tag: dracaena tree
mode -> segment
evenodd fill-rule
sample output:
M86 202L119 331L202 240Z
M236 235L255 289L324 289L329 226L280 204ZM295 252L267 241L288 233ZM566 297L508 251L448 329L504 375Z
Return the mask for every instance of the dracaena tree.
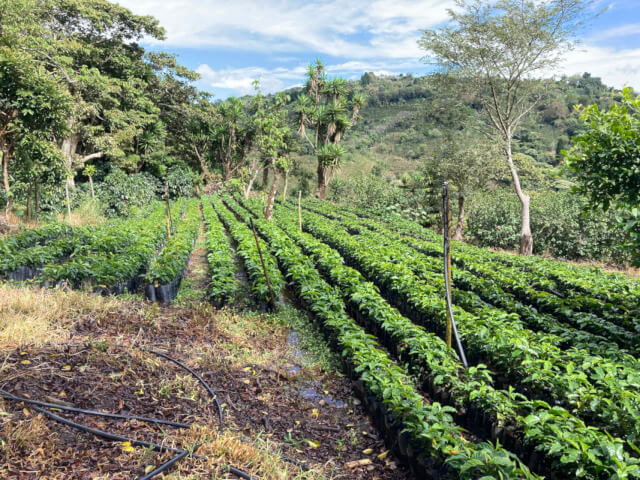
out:
M268 100L258 91L253 101L254 112L253 116L256 134L256 146L262 160L264 167L273 173L273 182L268 192L267 203L263 212L265 219L271 220L275 198L281 177L289 171L291 165L290 160L290 154L294 147L291 131L287 123L287 113L286 104L289 99L285 94L279 93L272 99Z
M245 164L247 155L252 148L253 132L250 118L243 102L234 96L217 104L216 108L219 115L215 135L217 144L216 149L217 160L222 169L224 182L230 180Z
M321 199L326 198L326 189L331 179L340 165L344 152L339 144L347 130L359 120L359 112L364 103L364 97L360 95L352 95L345 80L341 78L327 79L325 67L318 58L308 69L305 92L296 98L294 108L298 132L310 146L317 160L317 191L316 196Z
M545 74L559 62L564 52L574 44L575 34L588 18L586 12L592 0L455 0L456 9L449 10L450 23L438 29L425 31L419 43L431 61L443 68L444 72L464 79L468 93L472 93L482 105L488 128L487 136L499 135L506 164L510 172L513 188L521 204L521 222L520 253L526 255L532 254L533 238L530 225L530 197L522 187L519 173L513 158L514 135L527 115L544 96L543 83L533 78Z

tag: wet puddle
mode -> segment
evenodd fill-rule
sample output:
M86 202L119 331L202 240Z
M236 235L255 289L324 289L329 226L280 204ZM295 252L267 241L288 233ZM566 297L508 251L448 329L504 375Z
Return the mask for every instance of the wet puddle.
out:
M301 387L299 391L301 395L305 400L317 403L323 401L327 404L337 408L342 408L347 404L343 401L334 399L322 392L322 386L318 384L314 384ZM287 371L294 374L300 371L307 362L299 346L299 336L297 332L293 331L287 335L287 344L291 346L294 365Z

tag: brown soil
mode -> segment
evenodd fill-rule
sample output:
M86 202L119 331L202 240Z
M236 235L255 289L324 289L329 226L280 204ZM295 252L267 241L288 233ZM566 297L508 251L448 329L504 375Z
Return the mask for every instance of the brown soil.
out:
M287 341L287 330L270 324L267 317L253 315L241 316L228 311L216 311L208 305L165 308L141 302L122 301L106 309L69 315L61 321L75 342L91 341L91 346L26 346L0 351L0 387L16 395L51 402L65 402L80 408L168 419L193 425L189 431L143 423L56 412L66 418L133 439L150 441L183 449L196 439L205 444L199 451L212 461L182 460L172 471L176 477L212 475L216 464L229 463L262 478L294 478L301 470L284 461L289 473L274 473L275 467L257 463L239 451L259 437L258 448L267 450L282 463L278 450L293 459L309 464L322 474L308 478L395 479L407 478L407 474L387 452L358 401L353 398L350 381L336 373L324 373L316 367L296 365L296 357ZM147 470L171 458L172 454L159 454L117 443L109 443L46 418L25 404L0 399L0 477L10 479L111 479L138 478ZM150 347L178 359L202 375L218 395L224 411L224 434L244 440L232 447L215 436L219 425L216 410L207 393L188 373L169 362L142 351ZM216 478L227 477L218 471ZM353 463L362 459L364 466Z

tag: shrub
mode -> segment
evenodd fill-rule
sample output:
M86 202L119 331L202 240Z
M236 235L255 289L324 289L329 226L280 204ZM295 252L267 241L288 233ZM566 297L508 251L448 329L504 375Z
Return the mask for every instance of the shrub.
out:
M534 254L548 253L554 256L569 259L594 259L619 263L623 263L630 258L621 249L625 236L615 220L613 213L609 214L585 212L586 201L568 192L531 193L531 226L534 239ZM516 197L511 190L503 189L476 194L470 201L465 236L467 240L480 246L507 249L516 249L519 241L520 230L520 206Z
M115 215L127 215L131 207L141 207L149 204L155 197L156 192L159 187L159 182L154 177L147 173L129 174L115 167L104 179L102 183L96 185L96 194L105 207L105 213L110 216Z

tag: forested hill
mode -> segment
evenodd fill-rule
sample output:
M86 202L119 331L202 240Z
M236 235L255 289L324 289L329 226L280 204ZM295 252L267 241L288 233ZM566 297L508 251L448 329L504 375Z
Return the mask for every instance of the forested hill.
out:
M356 171L388 172L398 179L401 174L421 167L423 162L442 142L447 133L459 131L480 109L473 97L466 94L462 85L458 91L443 92L430 76L416 77L409 74L396 76L377 76L372 73L364 73L359 80L349 82L351 88L366 94L366 104L361 113L361 119L345 137L344 144L346 155L342 177ZM579 114L575 111L574 106L595 104L607 108L613 101L613 89L603 84L599 78L585 73L580 76L564 77L550 84L547 95L517 132L515 151L529 155L539 167L556 166L560 161L559 152L567 147L570 139L580 128ZM296 89L291 91L293 98L298 93Z

